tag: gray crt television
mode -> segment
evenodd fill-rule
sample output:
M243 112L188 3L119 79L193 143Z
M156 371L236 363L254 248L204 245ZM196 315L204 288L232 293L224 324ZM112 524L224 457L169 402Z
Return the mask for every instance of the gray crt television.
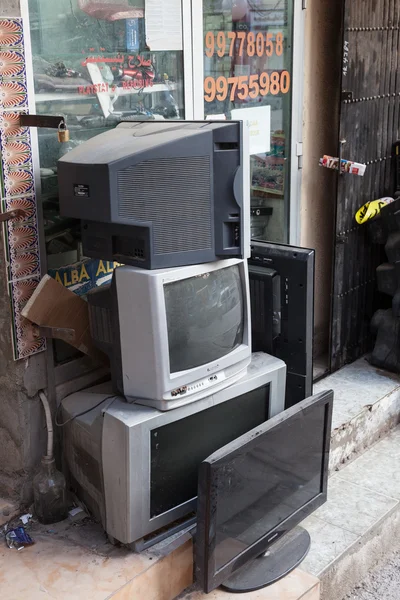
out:
M102 524L110 538L129 545L136 551L142 550L194 522L196 505L198 470L202 461L220 447L284 410L286 367L282 361L263 353L255 353L245 376L235 383L196 402L184 405L172 411L162 412L150 407L126 402L122 397L114 394L110 382L78 392L62 400L62 421L73 418L63 429L64 458L72 488L83 503Z
M209 121L193 122L184 121L158 122L126 122L85 142L62 157L58 163L60 210L61 216L81 219L83 251L86 256L113 261L148 269L156 269L209 262L226 258L248 258L250 251L250 191L248 127L237 121L213 122Z
M211 263L166 269L148 270L127 266L115 268L111 285L102 286L88 294L90 327L92 338L99 349L103 350L110 358L114 390L129 400L152 406L161 410L169 410L200 399L230 385L245 374L251 359L251 326L247 260L228 259Z

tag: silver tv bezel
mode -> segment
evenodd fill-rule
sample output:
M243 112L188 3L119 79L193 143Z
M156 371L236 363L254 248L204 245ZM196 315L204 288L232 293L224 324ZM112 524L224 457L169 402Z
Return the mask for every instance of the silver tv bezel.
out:
M231 384L243 375L251 360L251 322L249 284L247 260L235 259L229 259L210 263L150 271L127 266L117 268L114 273L118 306L123 392L124 398L162 410L170 410L201 399ZM237 348L216 360L182 371L171 373L170 368L167 317L164 288L168 284L190 278L204 275L232 267L238 267L243 290L244 316L243 341ZM188 387L197 389L174 397L174 390ZM211 381L210 375L217 375L215 381Z
M125 544L131 544L187 515L196 508L196 497L189 500L154 518L150 518L151 449L150 442L150 432L154 429L189 416L268 384L270 385L269 419L284 410L286 374L286 365L278 359L262 353L255 353L246 376L234 384L206 398L171 411L161 412L150 407L127 403L117 398L105 411L104 416L102 443L102 456L106 521L105 528L108 534Z

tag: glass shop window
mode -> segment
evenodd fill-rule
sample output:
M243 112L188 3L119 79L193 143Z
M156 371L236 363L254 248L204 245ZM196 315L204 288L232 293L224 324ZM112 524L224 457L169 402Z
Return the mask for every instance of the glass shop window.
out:
M206 118L246 119L250 123L251 145L251 233L253 239L275 242L286 242L288 237L292 87L293 0L204 0L203 11L204 39L204 102Z
M64 116L70 136L70 142L59 144L56 129L38 129L42 205L47 259L49 274L79 295L85 295L89 289L111 278L113 265L102 261L94 261L83 256L80 240L80 226L77 220L61 218L59 211L57 177L57 160L70 150L124 120L181 119L185 117L183 82L182 15L181 0L166 2L151 0L29 0L29 7L36 110L37 114ZM64 343L54 343L57 364L70 359L77 353Z

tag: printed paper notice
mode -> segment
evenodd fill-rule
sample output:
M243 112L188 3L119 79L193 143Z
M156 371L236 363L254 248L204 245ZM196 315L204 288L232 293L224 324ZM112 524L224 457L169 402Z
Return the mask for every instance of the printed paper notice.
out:
M250 155L268 153L271 149L271 106L263 106L259 107L238 109L232 109L231 114L232 120L242 120L249 127Z
M146 0L145 7L145 16L146 42L151 51L171 51L182 50L182 21L181 0Z
M217 114L207 115L206 120L220 121L225 120L226 120L226 115L223 113L219 114Z

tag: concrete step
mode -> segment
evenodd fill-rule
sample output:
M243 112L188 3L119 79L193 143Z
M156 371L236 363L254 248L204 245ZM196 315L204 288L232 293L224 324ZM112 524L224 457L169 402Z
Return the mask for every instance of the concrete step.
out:
M334 389L334 401L331 444L330 469L332 473L340 469L348 462L367 449L399 423L400 417L400 378L396 375L374 368L363 358L329 376L317 383L314 387L314 393L329 389Z
M361 359L314 385L314 393L333 388L335 396L334 402L328 502L302 524L311 533L312 543L310 552L300 569L321 580L321 600L341 600L390 547L390 530L400 533L400 482L397 499L392 470L396 463L390 456L398 445L398 455L400 459L400 429L378 444L379 439L399 424L400 406L400 377L374 368L365 359ZM293 585L292 594L287 596L285 587L290 576L272 586L248 595L249 599L259 600L300 599L319 597L316 585L305 591L299 581ZM195 590L180 595L179 600L229 600L231 595L219 589L209 596ZM383 485L388 477L392 480L388 490ZM290 577L295 578L302 571L296 570ZM365 480L369 472L372 480Z
M396 545L400 545L400 470L398 466L400 457L400 426L330 478L328 492L328 502L302 523L311 535L312 543L310 553L300 567L321 580L321 600L341 600L368 572L384 555L390 553Z
M239 594L233 594L220 589L215 590L208 595L196 590L183 593L178 600L272 600L320 600L320 584L318 579L299 569L297 569L283 579L268 587L254 592Z
M18 551L7 547L4 538L0 534L1 598L39 600L50 598L57 600L167 600L172 600L193 583L193 549L192 538L189 533L182 532L139 555L122 548L115 547L108 543L101 526L93 522L73 523L68 520L50 526L32 522L26 526L35 544ZM15 520L10 526L22 525L20 521Z
M398 466L400 455L400 426L382 440L330 478L328 492L328 502L302 523L311 535L312 543L308 556L298 569L281 581L265 589L241 597L253 600L309 600L341 600L358 582L362 581L370 569L386 554L393 550L394 540L400 545L400 470ZM234 596L218 589L208 596L195 589L179 595L179 600L234 600ZM306 575L314 577L308 580Z

